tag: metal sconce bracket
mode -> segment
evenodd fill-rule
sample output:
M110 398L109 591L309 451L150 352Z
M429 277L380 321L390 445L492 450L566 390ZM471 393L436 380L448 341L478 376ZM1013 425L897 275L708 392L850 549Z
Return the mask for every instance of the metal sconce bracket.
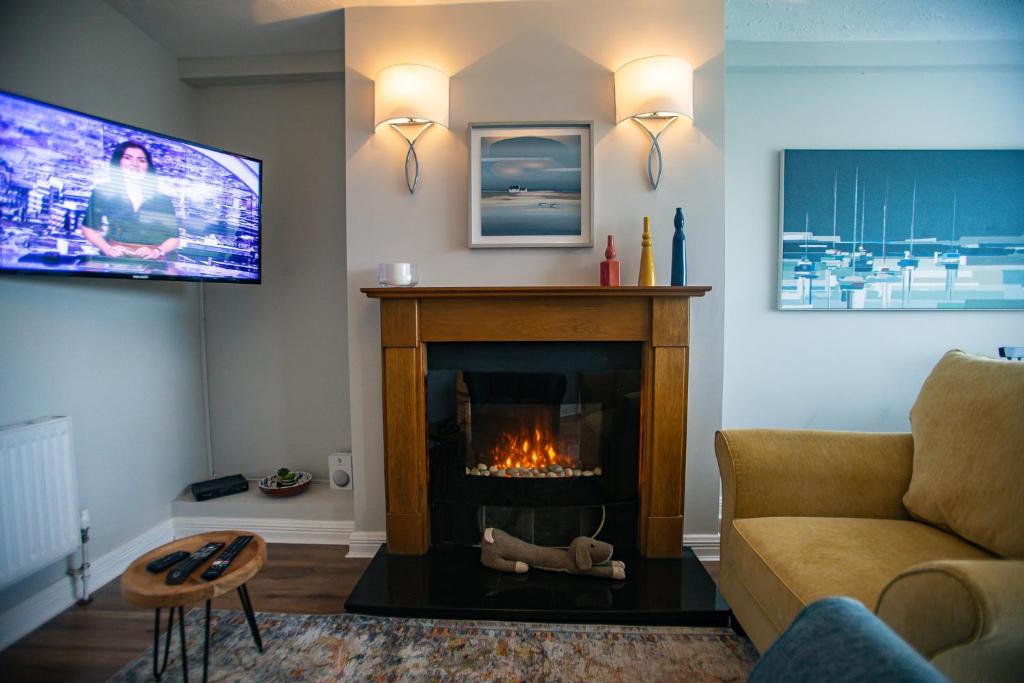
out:
M663 156L660 144L660 135L679 117L675 115L670 116L653 116L633 117L633 121L640 125L649 136L652 144L648 155L647 168L648 177L652 190L657 190L662 177L663 167ZM656 176L654 170L655 162L657 167Z
M404 165L404 173L407 186L411 195L416 191L420 178L420 174L418 158L414 145L423 132L433 125L433 122L426 122L411 120L406 122L388 124L406 140L408 147Z

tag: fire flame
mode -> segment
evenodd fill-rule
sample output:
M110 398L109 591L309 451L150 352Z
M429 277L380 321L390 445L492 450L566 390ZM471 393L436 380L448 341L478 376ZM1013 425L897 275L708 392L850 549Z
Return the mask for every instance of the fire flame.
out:
M531 428L521 427L517 433L504 432L499 436L495 445L490 451L491 463L500 468L537 468L555 464L568 468L577 468L578 464L573 457L559 448L557 440L547 431L535 426Z

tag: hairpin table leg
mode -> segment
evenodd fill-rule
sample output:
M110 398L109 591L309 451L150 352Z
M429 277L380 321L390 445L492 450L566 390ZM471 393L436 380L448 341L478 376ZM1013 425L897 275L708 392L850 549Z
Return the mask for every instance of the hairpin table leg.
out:
M185 630L185 615L183 606L178 606L179 618L179 632L181 647L181 651L182 679L184 683L188 682L187 644Z
M155 611L154 636L153 649L153 671L154 679L159 681L167 666L171 639L173 631L174 617L174 608L172 607L169 612L165 645L164 650L163 662L158 667L159 657L160 620L161 608L157 607Z
M237 589L238 593L252 636L257 648L258 652L263 653L263 647L261 638L246 585L242 584Z
M203 662L203 683L206 683L208 671L209 648L210 640L210 627L211 601L208 599L205 604L205 630L204 639Z

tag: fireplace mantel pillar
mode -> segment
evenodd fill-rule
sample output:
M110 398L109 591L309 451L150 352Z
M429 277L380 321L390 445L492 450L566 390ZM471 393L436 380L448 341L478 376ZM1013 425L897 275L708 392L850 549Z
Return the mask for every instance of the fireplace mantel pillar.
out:
M387 550L395 554L425 554L429 545L429 527L426 398L426 347L430 342L633 341L643 344L639 485L640 505L640 550L646 557L680 557L682 550L689 346L689 299L707 294L711 287L525 287L363 288L362 293L381 300L382 379L387 519Z

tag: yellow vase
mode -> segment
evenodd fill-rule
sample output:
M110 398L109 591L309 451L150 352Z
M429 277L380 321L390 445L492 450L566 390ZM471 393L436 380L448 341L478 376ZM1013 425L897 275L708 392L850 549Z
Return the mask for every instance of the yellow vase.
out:
M638 286L655 286L656 284L654 260L652 246L652 240L649 228L650 218L645 216L643 222L642 248L639 274L638 279Z

